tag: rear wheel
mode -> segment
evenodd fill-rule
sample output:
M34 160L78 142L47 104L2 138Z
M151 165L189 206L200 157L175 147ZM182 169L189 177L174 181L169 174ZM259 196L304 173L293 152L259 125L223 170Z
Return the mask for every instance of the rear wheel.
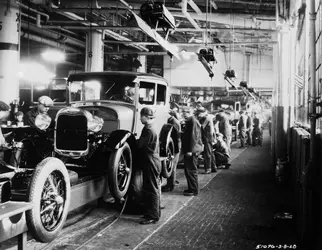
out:
M27 193L28 201L33 203L35 207L31 210L26 212L26 218L28 229L36 240L43 242L49 242L57 237L65 222L68 213L68 209L70 201L70 184L68 172L63 162L56 158L50 157L40 162L37 166L33 174Z
M132 172L132 155L130 147L128 143L124 143L124 145L118 149L112 152L110 157L108 169L108 181L109 189L111 194L115 199L119 199L123 198L126 194L128 190L130 183Z
M172 138L170 137L167 142L166 149L166 159L163 161L162 162L161 176L165 178L169 178L171 176L173 169L174 151L174 144Z

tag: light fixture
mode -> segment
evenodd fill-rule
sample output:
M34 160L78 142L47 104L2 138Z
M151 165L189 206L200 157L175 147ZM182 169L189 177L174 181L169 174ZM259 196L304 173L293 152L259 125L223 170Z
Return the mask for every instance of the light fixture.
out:
M201 49L199 50L199 54L204 57L205 60L209 63L211 61L217 63L217 61L214 55L214 53L213 49L209 48L207 49L206 47L205 49Z
M29 82L35 83L39 83L48 84L51 79L55 77L55 74L47 69L45 66L36 62L28 61L30 62L21 62L19 68L20 66L19 74L20 78Z
M47 50L45 51L41 54L43 58L47 61L48 61L52 62L57 63L65 61L65 53L62 52L57 50Z

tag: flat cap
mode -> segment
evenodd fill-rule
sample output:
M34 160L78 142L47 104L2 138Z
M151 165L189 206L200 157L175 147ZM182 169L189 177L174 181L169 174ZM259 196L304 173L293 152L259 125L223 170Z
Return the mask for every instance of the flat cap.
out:
M153 110L149 107L145 107L141 109L140 114L142 116L154 117L154 115L155 115Z
M42 104L46 106L53 106L53 101L50 97L46 96L42 96L38 98L39 105L40 104Z
M9 104L8 106L5 102L1 101L0 102L0 111L8 111L9 109Z
M197 114L204 113L208 111L203 107L198 107L195 112Z

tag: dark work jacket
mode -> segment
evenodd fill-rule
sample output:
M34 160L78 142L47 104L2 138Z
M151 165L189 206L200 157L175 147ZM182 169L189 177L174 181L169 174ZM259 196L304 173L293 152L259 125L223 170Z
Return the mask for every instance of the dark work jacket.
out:
M201 128L200 124L194 116L190 116L192 117L187 118L186 123L184 124L186 124L182 139L182 152L185 154L189 152L192 152L193 154L198 155L202 152L203 148L203 144L201 138Z
M238 126L238 130L246 130L247 120L247 116L245 114L241 114L243 115L240 115Z
M35 119L38 114L39 114L38 109L37 107L27 112L27 113L24 117L24 124L27 125L28 125L32 127L36 127L35 123Z
M253 120L253 126L256 127L261 127L261 122L259 118L255 117Z
M201 121L201 130L202 140L203 144L208 143L211 145L214 139L214 126L212 121L210 117L209 116L205 116Z
M153 126L149 125L145 125L142 130L141 136L140 137L138 141L139 157L140 155L141 163L144 165L153 165L156 171L160 174L161 170L161 165L159 155L159 145L158 147L159 142L157 134Z
M143 172L143 189L145 192L145 201L146 215L147 215L156 220L159 220L161 214L160 209L160 182L161 164L159 154L159 142L157 134L155 130L152 126L148 124L143 127L141 135L138 141L139 155L141 165Z
M178 137L178 141L181 141L181 125L178 119L173 116L172 116L170 117L169 117L167 122L172 125L174 125L172 126L176 129Z

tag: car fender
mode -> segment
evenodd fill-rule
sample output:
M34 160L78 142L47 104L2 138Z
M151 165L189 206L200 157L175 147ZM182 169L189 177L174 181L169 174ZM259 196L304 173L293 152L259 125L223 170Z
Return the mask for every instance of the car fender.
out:
M165 157L166 155L166 150L167 142L170 137L173 139L174 145L175 153L178 153L179 152L178 141L178 134L171 124L164 124L160 132L159 138L160 148L160 155L161 157Z
M105 144L108 150L113 151L111 150L116 150L123 146L125 142L128 142L131 148L132 149L137 148L137 143L134 135L130 132L126 130L115 130L117 131L113 131L109 136Z

